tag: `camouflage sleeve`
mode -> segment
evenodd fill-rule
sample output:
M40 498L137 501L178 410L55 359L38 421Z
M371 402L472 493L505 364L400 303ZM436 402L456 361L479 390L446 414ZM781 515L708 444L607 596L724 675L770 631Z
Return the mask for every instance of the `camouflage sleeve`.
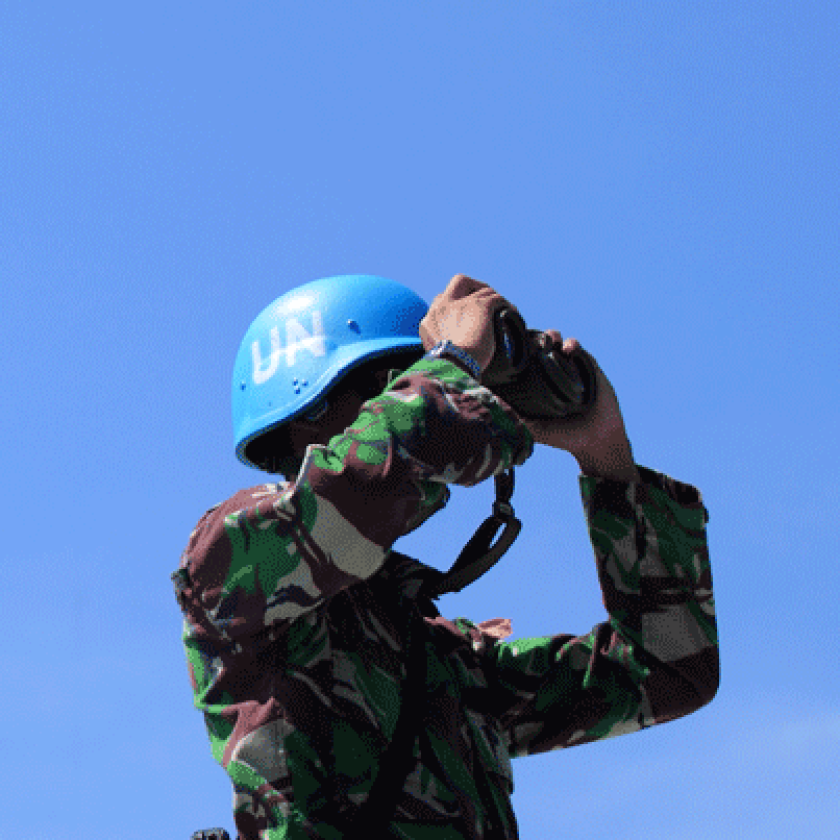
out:
M705 526L709 516L697 489L640 466L641 482L631 483L581 476L581 489L603 597L610 619L583 636L560 635L499 643L475 624L470 631L475 647L484 647L494 676L496 712L502 722L511 756L522 756L626 734L691 713L710 701L718 690L719 664L714 604Z
M181 600L195 629L234 640L300 617L351 584L369 578L380 569L394 540L416 527L447 503L450 483L471 486L514 465L523 464L533 451L533 439L515 412L450 360L422 359L407 370L378 397L365 403L355 423L327 444L308 447L297 481L242 491L201 519L181 562L189 571L190 587L181 586Z

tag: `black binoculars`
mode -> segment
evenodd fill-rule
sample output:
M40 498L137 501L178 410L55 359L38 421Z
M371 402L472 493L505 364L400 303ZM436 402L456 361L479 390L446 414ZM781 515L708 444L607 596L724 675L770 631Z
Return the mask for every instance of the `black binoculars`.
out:
M214 828L212 829L207 829L194 832L191 837L191 840L230 840L230 836L226 830L222 828Z
M581 349L570 356L563 355L547 333L528 329L520 315L513 309L506 308L497 311L494 316L496 351L490 363L481 376L481 383L504 400L524 419L553 419L585 415L596 400L596 374L591 358Z

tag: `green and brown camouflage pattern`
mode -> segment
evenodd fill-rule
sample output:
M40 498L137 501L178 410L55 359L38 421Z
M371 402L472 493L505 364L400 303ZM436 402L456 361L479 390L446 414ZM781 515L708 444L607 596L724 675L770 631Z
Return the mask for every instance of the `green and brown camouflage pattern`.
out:
M437 512L449 499L448 483L471 486L530 457L534 440L514 412L451 361L423 359L405 372L381 396L366 403L356 423L325 446L310 446L297 480L248 488L206 512L193 532L173 580L184 617L183 636L196 709L202 710L213 754L232 780L234 817L240 840L336 839L370 789L399 714L406 663L404 642L413 604L423 604L427 679L423 731L414 744L415 767L404 785L389 835L407 840L508 840L518 836L510 797L514 785L510 759L634 732L690 713L712 700L718 685L718 654L713 594L705 527L709 515L696 488L640 466L641 482L630 483L580 476L580 487L608 619L582 636L563 635L507 641L511 623L500 618L477 624L466 619L446 620L419 592L426 566L391 550L392 543Z

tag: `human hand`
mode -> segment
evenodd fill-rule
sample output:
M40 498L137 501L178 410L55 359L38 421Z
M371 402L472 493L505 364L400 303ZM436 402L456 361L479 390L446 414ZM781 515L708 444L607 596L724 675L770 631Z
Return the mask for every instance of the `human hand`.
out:
M493 315L495 311L507 307L515 309L508 301L483 282L458 274L451 279L444 292L434 298L428 312L420 323L419 334L426 352L440 342L447 339L469 354L479 365L482 372L491 363L495 350L495 339Z
M561 347L563 355L569 357L576 353L583 353L591 362L596 374L596 400L585 415L547 420L521 419L537 442L570 452L578 461L584 473L627 480L638 480L638 472L633 459L630 443L614 389L594 358L583 349L577 339L571 338L564 341L557 330L547 330L547 335L553 340L555 347Z

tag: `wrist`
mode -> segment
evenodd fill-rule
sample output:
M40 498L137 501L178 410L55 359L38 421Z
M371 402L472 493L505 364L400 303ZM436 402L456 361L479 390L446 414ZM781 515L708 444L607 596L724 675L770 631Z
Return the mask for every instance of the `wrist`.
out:
M482 369L478 362L467 352L447 339L439 342L425 354L427 358L446 358L458 365L475 379L480 380Z
M638 469L633 459L632 452L629 441L624 442L602 448L595 452L576 453L575 457L583 474L588 476L626 482L637 482L641 480Z

